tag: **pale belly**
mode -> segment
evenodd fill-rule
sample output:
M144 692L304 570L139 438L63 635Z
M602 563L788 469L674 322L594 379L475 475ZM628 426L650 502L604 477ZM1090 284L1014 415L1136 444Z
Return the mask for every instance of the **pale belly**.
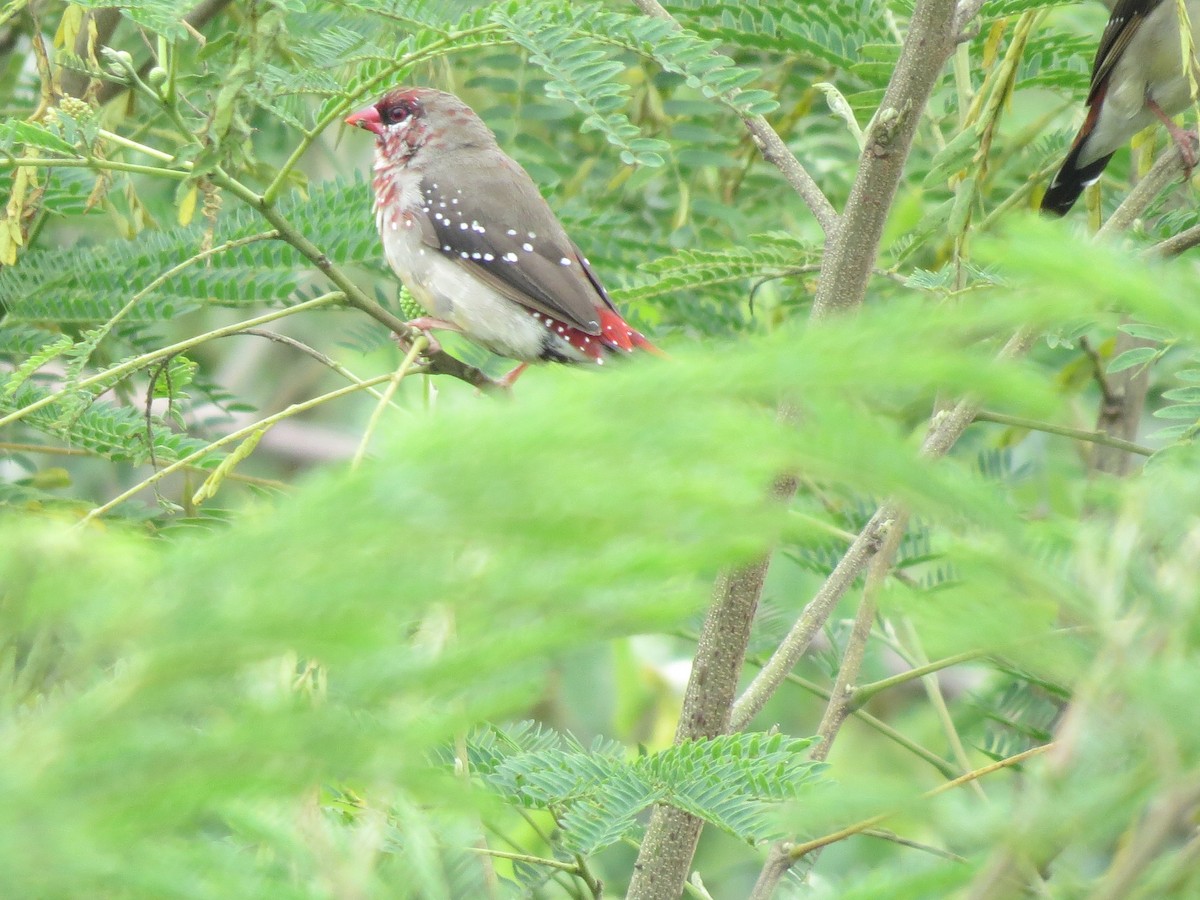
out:
M381 217L378 222L386 260L413 296L431 316L450 323L470 339L496 354L525 362L551 358L582 361L585 357L546 327L544 320L472 276L467 269L422 242L420 229L409 220Z

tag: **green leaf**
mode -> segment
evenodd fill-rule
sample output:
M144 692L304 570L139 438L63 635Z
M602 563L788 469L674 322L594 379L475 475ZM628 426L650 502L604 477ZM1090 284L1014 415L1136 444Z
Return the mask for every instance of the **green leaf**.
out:
M1110 361L1105 370L1109 373L1116 373L1137 366L1149 363L1159 356L1160 351L1155 348L1142 347L1129 350L1122 353Z

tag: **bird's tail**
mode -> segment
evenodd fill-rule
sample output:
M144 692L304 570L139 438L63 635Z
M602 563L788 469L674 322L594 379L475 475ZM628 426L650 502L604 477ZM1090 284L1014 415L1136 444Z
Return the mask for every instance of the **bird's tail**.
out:
M1042 212L1062 217L1070 210L1084 189L1098 180L1113 154L1109 154L1082 166L1077 165L1083 143L1078 140L1067 156L1042 199L1040 208Z
M661 356L666 356L665 352L659 349L640 333L632 328L615 310L605 307L600 310L600 317L601 335L604 341L615 349L629 352L635 349L643 350Z
M1068 154L1043 197L1040 208L1042 212L1062 217L1070 210L1084 189L1098 180L1113 154L1110 153L1081 166L1079 160L1097 124L1107 91L1107 81L1088 98L1089 107L1088 114L1075 139Z

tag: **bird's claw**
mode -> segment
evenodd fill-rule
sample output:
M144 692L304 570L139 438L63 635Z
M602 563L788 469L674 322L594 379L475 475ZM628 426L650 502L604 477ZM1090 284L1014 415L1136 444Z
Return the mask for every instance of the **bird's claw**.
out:
M442 346L432 333L433 329L461 331L459 327L450 322L432 317L423 316L409 320L405 323L408 328L421 333L427 339L427 346L425 351L422 355L426 357L438 354L442 351ZM393 334L394 338L403 346L411 345L410 337Z

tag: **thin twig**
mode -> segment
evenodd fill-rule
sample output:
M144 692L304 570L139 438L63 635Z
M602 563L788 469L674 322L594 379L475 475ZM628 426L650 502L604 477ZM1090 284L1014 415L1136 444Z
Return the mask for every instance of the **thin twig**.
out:
M556 869L578 875L578 868L575 863L521 853L503 851L479 846L466 846L466 850L486 856Z
M297 313L333 304L344 299L344 295L339 291L334 291L305 302L200 334L137 356L74 383L70 388L78 391L122 377L157 361L183 353L208 341L223 337ZM65 398L70 391L64 389L43 397L5 416L0 418L0 428Z
M253 328L248 328L234 334L260 337L296 350L306 355L353 383L361 384L363 380L333 358L311 346L293 337L265 329ZM368 388L367 392L377 399L383 399L384 393L373 388ZM402 409L393 403L393 408Z
M780 136L763 116L740 115L742 122L765 159L777 168L810 210L828 239L839 226L839 216L816 182ZM645 15L678 24L667 10L656 0L632 0Z
M803 857L841 840L871 831L879 824L897 811L893 810L875 815L818 838L798 844L776 844L762 870L749 900L770 900L779 882L788 869ZM993 763L965 774L921 795L921 799L928 799L963 784L970 783L1000 769L1017 765L1052 748L1055 744L1045 744Z
M404 358L392 375L382 396L372 412L350 465L352 471L361 465L372 437L377 429L383 413L391 401L402 380L409 374L420 355L429 346L429 338L422 334L412 344Z
M1052 749L1056 745L1048 743L991 763L966 773L922 794L921 799L930 799L958 787L972 783L995 772L1021 764ZM872 828L881 821L894 814L894 812L884 812L819 838L790 846L789 855L795 860L817 849Z
M859 833L865 837L873 837L956 862L965 863L966 858L947 850L904 837L883 829L867 829Z
M170 474L192 464L223 446L243 440L258 431L264 431L280 421L306 411L322 404L387 381L393 376L389 373L360 383L346 386L300 403L293 404L282 410L235 431L159 470L151 476L118 495L109 501L93 509L80 519L77 525L82 526L106 513L144 489L152 486Z
M1052 423L980 409L976 414L976 420L994 423L1062 436L1089 443L1106 446L1147 457L1153 455L1154 450L1145 446L1118 438L1100 431L1073 428Z
M29 453L62 456L103 458L101 454L92 450L70 447L57 447L39 444L16 442L0 442L0 452L15 453ZM226 475L225 479L285 492L293 486L278 480L242 474L235 471ZM206 475L211 474L210 470L197 466L188 466L187 470Z
M902 513L900 519L892 523L881 549L869 563L868 572L858 610L844 650L830 700L826 707L817 731L820 741L810 755L813 760L823 761L827 759L833 742L856 703L854 685L859 677L876 614L878 592L886 581L906 527L907 515Z
M896 503L886 503L880 507L856 537L767 663L735 703L730 726L735 731L744 729L780 686L826 621L834 608L881 546L890 524L899 518L902 508ZM946 454L974 419L979 406L972 400L962 400L954 407L935 416L920 452L924 459L938 459ZM1002 360L1025 354L1032 341L1032 334L1025 329L1012 337L998 355Z
M855 687L851 695L854 707L859 707L868 702L879 693L948 668L978 659L987 655L987 651L975 650L961 653L923 664L892 676L859 686Z

